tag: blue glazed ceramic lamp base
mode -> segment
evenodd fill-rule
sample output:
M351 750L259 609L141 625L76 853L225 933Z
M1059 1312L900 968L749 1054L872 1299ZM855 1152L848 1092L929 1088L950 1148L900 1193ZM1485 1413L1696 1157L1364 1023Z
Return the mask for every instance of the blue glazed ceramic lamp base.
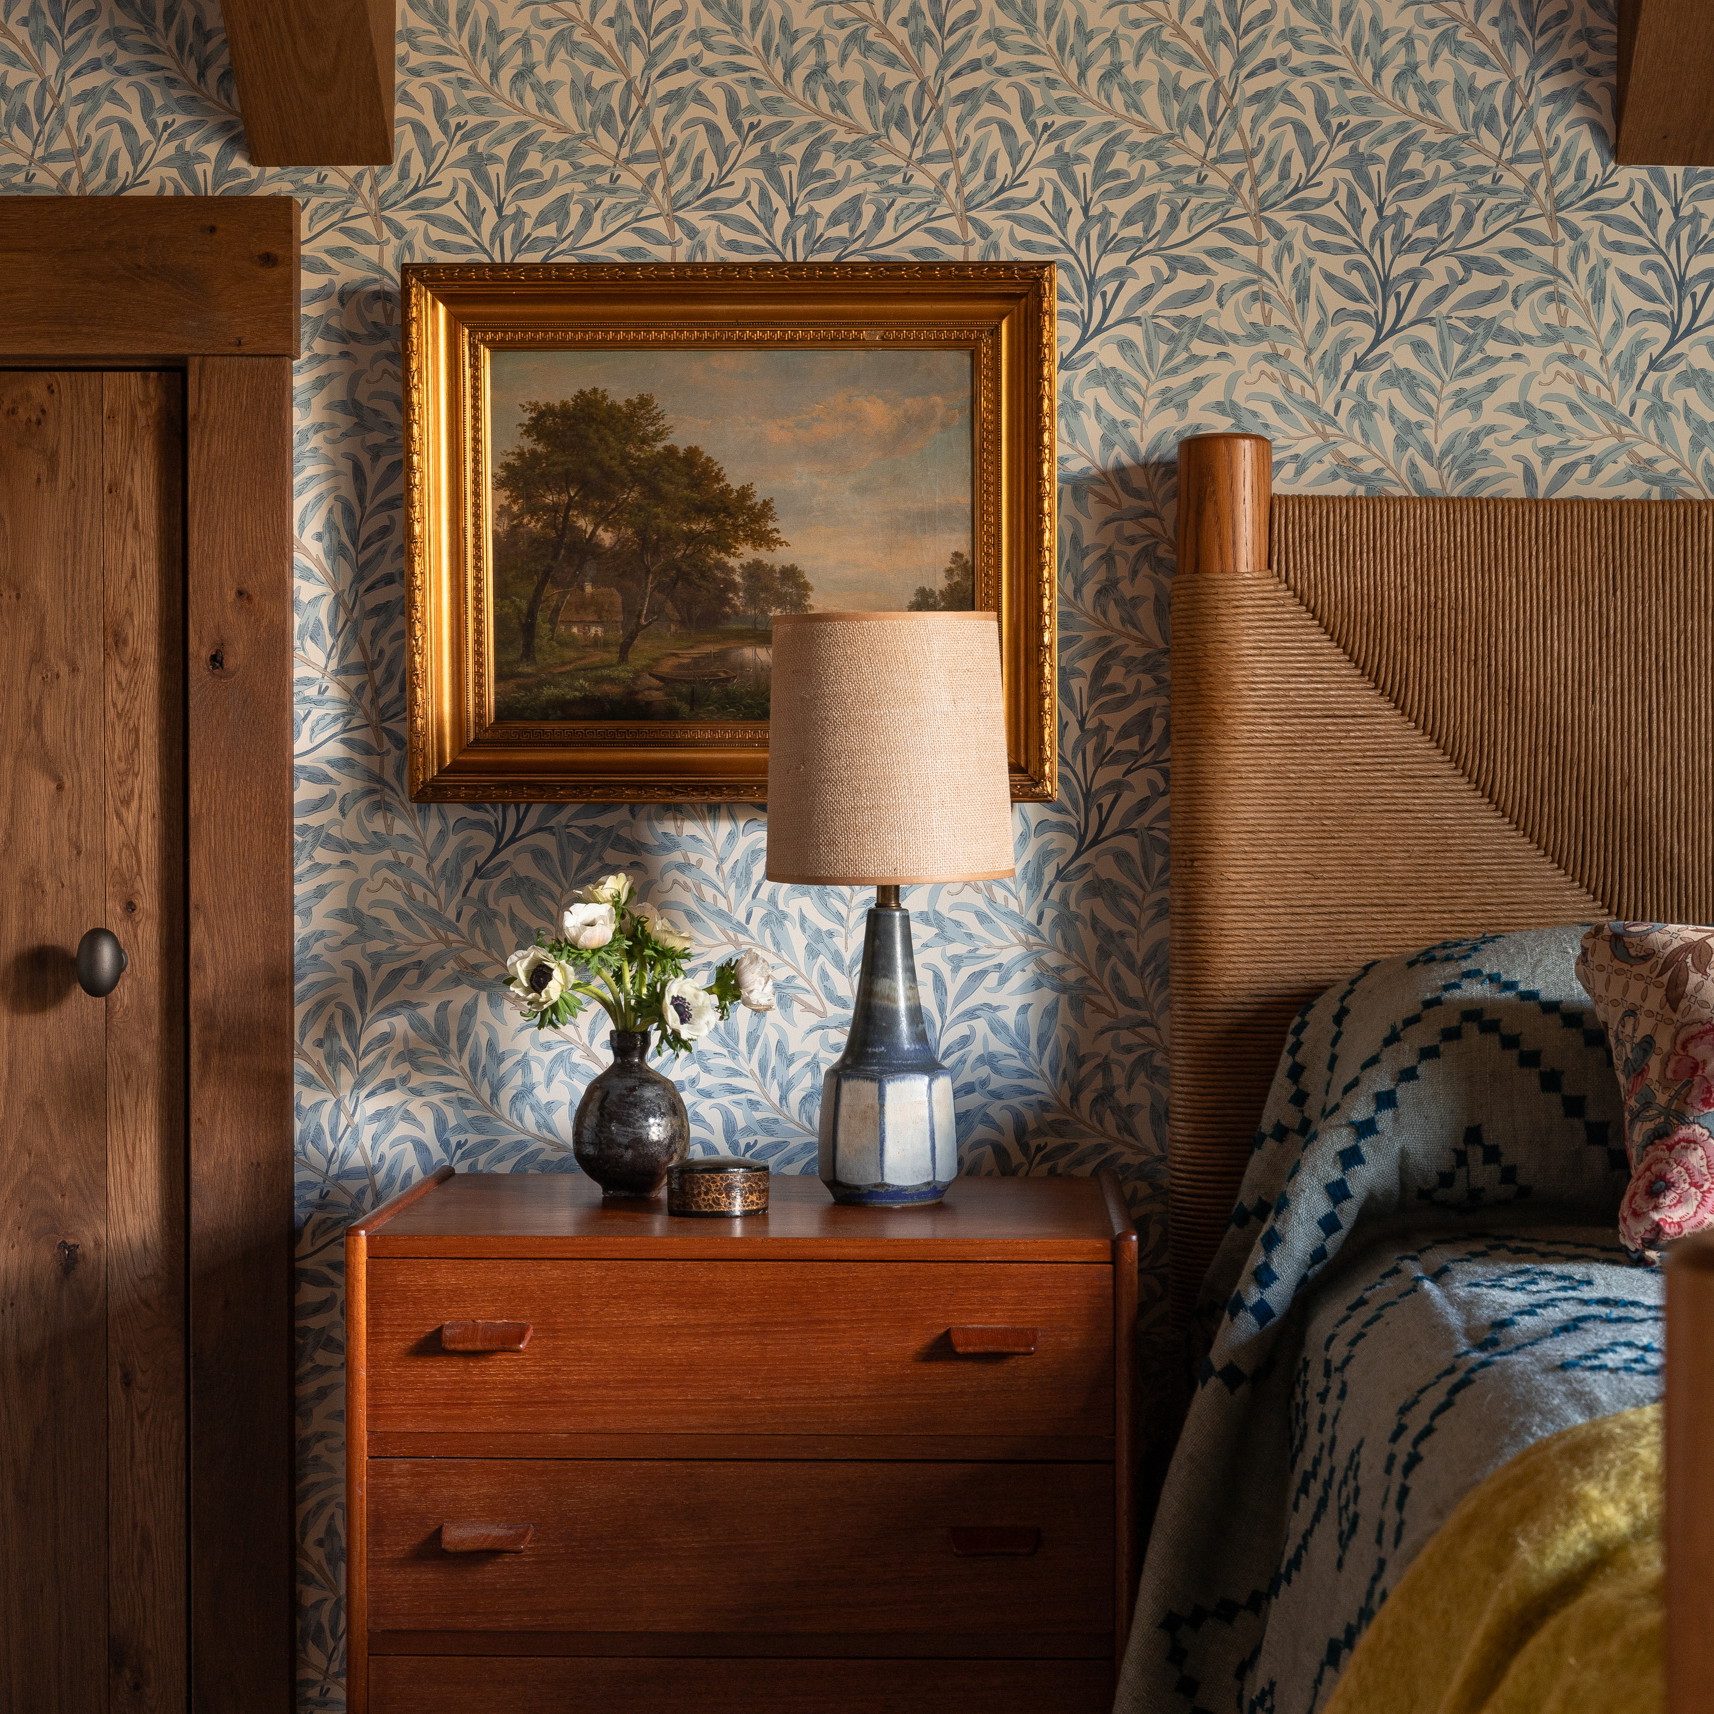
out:
M837 1203L892 1207L938 1202L958 1171L952 1080L929 1038L917 988L909 915L899 904L897 887L883 887L868 917L853 1021L844 1053L825 1074L820 1122L819 1173Z

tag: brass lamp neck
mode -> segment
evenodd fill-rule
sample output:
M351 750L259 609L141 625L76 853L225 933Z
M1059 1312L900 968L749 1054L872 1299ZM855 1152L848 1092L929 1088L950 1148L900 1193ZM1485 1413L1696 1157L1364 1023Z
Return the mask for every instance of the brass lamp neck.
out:
M878 885L876 891L876 907L886 909L901 909L901 888L897 885Z

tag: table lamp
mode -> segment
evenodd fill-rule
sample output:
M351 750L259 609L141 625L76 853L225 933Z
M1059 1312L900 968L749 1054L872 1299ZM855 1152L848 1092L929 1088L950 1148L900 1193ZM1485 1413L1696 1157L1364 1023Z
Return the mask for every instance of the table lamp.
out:
M824 1078L819 1137L819 1173L836 1202L893 1207L937 1202L958 1171L952 1080L928 1035L917 988L909 916L899 896L905 884L1001 879L1015 873L998 620L993 612L815 612L774 619L769 754L767 877L774 881L827 886L875 886L877 902L868 913L860 974L847 1046Z

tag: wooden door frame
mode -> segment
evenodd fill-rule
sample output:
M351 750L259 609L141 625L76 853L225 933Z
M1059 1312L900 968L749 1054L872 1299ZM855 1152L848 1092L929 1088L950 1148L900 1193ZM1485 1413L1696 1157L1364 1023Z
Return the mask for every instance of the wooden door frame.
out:
M284 1714L293 1704L294 1521L292 1083L294 1045L292 843L292 362L299 344L297 202L281 197L40 198L0 197L0 366L176 368L185 374L185 847L187 870L187 1236L190 1706L195 1714Z

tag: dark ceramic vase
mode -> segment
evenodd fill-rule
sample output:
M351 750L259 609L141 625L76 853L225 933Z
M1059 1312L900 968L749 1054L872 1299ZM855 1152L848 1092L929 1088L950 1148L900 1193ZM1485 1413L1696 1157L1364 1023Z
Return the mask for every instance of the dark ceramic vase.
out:
M589 1082L573 1122L573 1153L578 1166L600 1186L606 1198L651 1199L660 1193L669 1167L688 1156L689 1132L686 1110L675 1084L647 1064L651 1032L612 1032L607 1039L614 1063Z

